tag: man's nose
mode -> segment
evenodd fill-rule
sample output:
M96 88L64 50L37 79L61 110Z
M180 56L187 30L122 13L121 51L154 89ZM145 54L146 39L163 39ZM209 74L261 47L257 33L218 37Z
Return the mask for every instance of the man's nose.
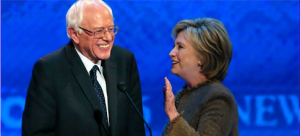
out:
M110 41L112 41L113 37L107 30L106 32L104 32L103 36L103 40Z

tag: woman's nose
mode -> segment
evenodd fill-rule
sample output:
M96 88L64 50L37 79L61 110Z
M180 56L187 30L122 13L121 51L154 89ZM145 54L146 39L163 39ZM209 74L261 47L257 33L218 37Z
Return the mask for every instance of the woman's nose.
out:
M170 57L174 57L176 53L175 52L174 48L170 51L169 55Z

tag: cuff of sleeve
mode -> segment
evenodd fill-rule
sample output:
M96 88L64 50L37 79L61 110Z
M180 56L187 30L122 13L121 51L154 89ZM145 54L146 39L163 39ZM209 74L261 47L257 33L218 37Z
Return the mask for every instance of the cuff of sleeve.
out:
M181 113L170 122L168 123L167 127L164 132L163 136L167 136L170 135L170 132L181 117L182 117L183 113L182 111Z

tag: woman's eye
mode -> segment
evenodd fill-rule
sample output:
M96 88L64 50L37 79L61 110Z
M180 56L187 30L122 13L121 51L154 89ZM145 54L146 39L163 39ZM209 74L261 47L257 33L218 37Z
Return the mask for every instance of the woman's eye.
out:
M180 44L175 44L174 43L173 48L175 48L180 49L185 47Z

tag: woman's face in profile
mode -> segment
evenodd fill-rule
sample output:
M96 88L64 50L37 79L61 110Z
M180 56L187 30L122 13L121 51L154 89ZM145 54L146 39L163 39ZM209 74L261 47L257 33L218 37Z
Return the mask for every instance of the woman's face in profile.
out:
M184 35L184 30L177 35L177 36L175 40L174 47L169 54L170 58L171 56L172 63L172 67L171 72L176 75L184 79L187 79L192 77L200 73L200 67L198 66L198 62L201 60L196 57L196 51L193 47L186 39Z

